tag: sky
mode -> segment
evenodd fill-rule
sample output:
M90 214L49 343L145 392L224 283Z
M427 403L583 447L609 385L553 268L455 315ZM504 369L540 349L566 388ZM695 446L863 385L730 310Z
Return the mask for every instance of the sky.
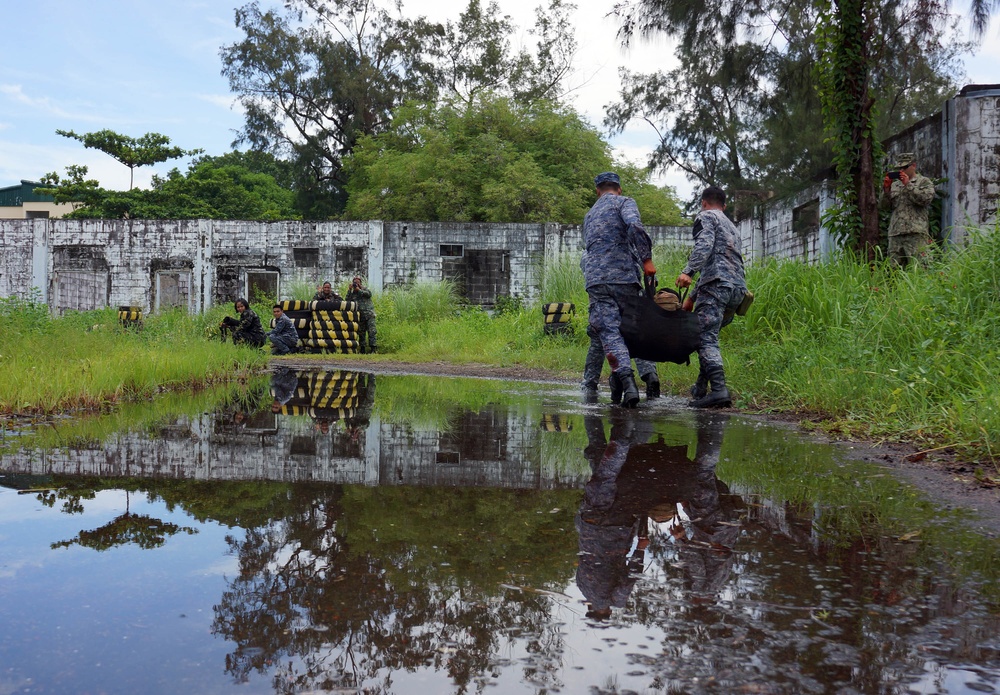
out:
M34 2L10 2L4 9L5 33L0 52L0 187L18 184L21 179L36 180L53 170L63 176L68 165L83 164L104 187L123 190L129 187L129 170L103 153L56 134L56 129L90 132L107 128L136 138L148 132L162 133L183 149L201 148L213 156L229 151L244 119L221 71L219 48L241 38L234 24L234 9L244 3L237 0L38 0ZM576 0L577 60L569 80L569 101L590 123L602 130L604 107L617 97L619 65L643 72L672 69L675 61L671 45L662 39L623 50L615 39L617 24L605 15L614 3L610 0ZM994 20L977 54L966 59L967 83L1000 83L1000 21ZM619 156L643 165L657 142L653 130L645 123L636 123L609 140ZM457 18L465 3L434 0L402 0L406 16L424 15L437 22ZM500 7L524 30L514 42L530 43L526 30L533 24L535 1L499 0ZM175 165L185 170L188 160L184 159L136 170L136 186L147 187L154 172L163 174ZM674 185L685 199L694 187L677 171L657 175L656 183ZM280 4L259 0L263 8Z

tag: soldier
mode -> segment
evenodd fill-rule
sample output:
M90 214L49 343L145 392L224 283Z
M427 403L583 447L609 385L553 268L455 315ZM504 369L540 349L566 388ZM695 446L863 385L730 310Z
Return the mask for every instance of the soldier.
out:
M926 258L927 248L931 241L929 234L929 207L936 194L933 181L918 173L915 156L910 152L899 156L896 163L897 173L893 172L885 176L879 203L882 208L892 210L888 233L888 258L901 267L906 267L911 260L920 260Z
M233 344L245 344L260 348L265 344L266 338L259 318L249 306L246 299L238 298L234 304L235 311L239 314L239 318L225 317L220 326L223 341L228 332L232 332Z
M613 394L621 393L623 407L633 408L638 405L639 395L631 365L631 359L619 329L623 306L642 289L637 279L636 266L641 264L645 275L655 275L656 269L651 258L652 243L642 224L635 200L622 195L619 175L606 171L594 178L598 199L585 216L583 231L585 254L583 269L589 301L589 334L597 336L611 368L610 384Z
M272 310L275 322L274 328L266 335L272 341L272 355L284 355L297 352L298 334L293 323L284 313L280 304L274 304Z
M377 349L377 337L376 316L371 291L363 286L361 278L356 276L352 279L352 283L347 294L347 301L355 301L359 317L359 330L358 334L360 347L362 353L366 352L375 353Z
M604 352L599 338L592 326L588 326L587 333L590 338L590 343L585 362L584 372L581 386L586 403L597 403L598 397L597 391L604 362ZM655 363L646 360L636 359L635 363L641 379L646 385L646 395L648 401L660 397L660 384ZM619 404L622 396L620 389L613 389L611 395L613 404ZM586 253L581 259L581 270L586 266Z
M331 281L325 281L322 285L318 287L313 299L315 301L342 301L342 297L332 289Z
M711 185L702 192L701 210L696 219L692 231L694 242L687 264L675 283L682 288L691 286L695 274L700 274L697 286L688 299L694 301L694 311L699 321L702 337L698 352L700 372L697 382L691 389L693 400L688 404L694 408L725 407L732 403L726 384L719 342L719 330L731 321L733 312L739 306L747 292L739 238L735 226L725 215L725 192L720 188Z

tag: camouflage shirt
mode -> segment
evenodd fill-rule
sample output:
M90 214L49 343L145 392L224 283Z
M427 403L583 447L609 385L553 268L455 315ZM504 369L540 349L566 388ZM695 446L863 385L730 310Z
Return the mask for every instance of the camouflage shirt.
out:
M583 227L584 257L581 263L584 272L586 288L603 284L637 284L636 267L651 257L652 243L642 224L637 205L632 198L606 193L600 197L586 215Z
M709 209L699 213L692 228L694 243L687 264L682 272L691 277L700 273L698 285L702 286L710 282L717 281L734 288L746 290L743 259L740 250L740 241L736 228L721 210Z
M328 295L323 293L322 290L315 292L313 299L315 301L342 301L342 297L335 291Z
M899 180L893 180L888 196L883 191L879 200L882 207L891 206L892 213L887 236L918 234L929 237L929 223L928 218L929 206L936 196L936 191L933 181L917 172L906 186Z
M357 290L352 289L347 292L346 299L347 301L356 303L358 312L374 314L374 305L370 289L364 288Z

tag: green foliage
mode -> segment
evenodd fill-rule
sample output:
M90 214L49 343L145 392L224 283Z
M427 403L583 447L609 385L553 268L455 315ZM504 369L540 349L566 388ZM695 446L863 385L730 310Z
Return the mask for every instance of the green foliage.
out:
M154 176L151 190L112 191L100 188L97 181L85 179L87 168L82 166L68 166L66 179L62 180L53 172L42 179L50 187L37 190L55 195L56 202L73 202L77 207L67 218L112 219L232 219L268 221L297 218L295 193L278 185L272 174L255 172L224 157L202 159L190 166L186 175L175 168L164 177Z
M609 107L605 123L616 133L636 119L652 124L660 141L649 162L653 168L680 167L692 181L723 186L732 192L740 215L761 197L792 192L825 171L836 157L857 160L858 151L843 139L846 133L859 143L880 140L939 110L956 90L963 73L960 56L969 46L959 41L945 4L914 0L881 5L863 0L834 3L823 0L793 4L774 2L693 5L682 0L641 0L616 6L625 39L662 33L676 40L679 65L673 70L654 73L623 71L619 101Z
M539 38L534 51L514 50L508 38L515 31L509 17L500 14L497 4L471 0L457 23L435 24L422 17L404 18L397 3L302 0L286 3L286 12L263 11L255 1L236 10L236 25L245 38L222 49L223 73L246 112L246 123L237 140L256 150L274 152L295 162L301 210L310 217L326 217L339 212L344 203L342 159L353 150L359 138L384 132L395 119L395 110L408 99L433 104L443 96L468 101L482 91L503 90L524 102L560 94L561 81L569 69L575 44L567 17L572 6L550 0L547 12L539 12L534 33Z
M59 130L55 133L80 141L87 148L98 149L128 167L130 171L130 191L133 187L134 171L136 167L147 166L173 159L200 154L202 150L185 150L179 147L170 145L170 137L157 133L149 133L137 138L117 133L108 129L89 133L79 134L72 131Z
M680 208L672 189L659 189L648 182L648 175L634 166L613 162L608 144L573 111L548 102L537 101L523 106L509 99L488 94L469 104L449 104L436 108L414 102L397 111L391 127L380 135L361 138L347 162L349 200L344 216L349 219L383 219L429 221L538 222L579 223L596 198L592 177L602 171L619 170L626 194L636 198L646 224L683 224Z

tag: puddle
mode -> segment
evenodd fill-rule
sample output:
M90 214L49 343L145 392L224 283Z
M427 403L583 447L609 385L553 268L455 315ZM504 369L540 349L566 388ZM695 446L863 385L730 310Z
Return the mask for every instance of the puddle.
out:
M1000 693L999 543L983 536L956 510L941 509L879 467L845 459L842 451L739 416L691 411L665 399L630 411L581 404L576 389L547 385L339 372L283 372L239 395L213 401L214 410L126 423L66 426L33 439L21 431L0 463L0 693L887 693Z

